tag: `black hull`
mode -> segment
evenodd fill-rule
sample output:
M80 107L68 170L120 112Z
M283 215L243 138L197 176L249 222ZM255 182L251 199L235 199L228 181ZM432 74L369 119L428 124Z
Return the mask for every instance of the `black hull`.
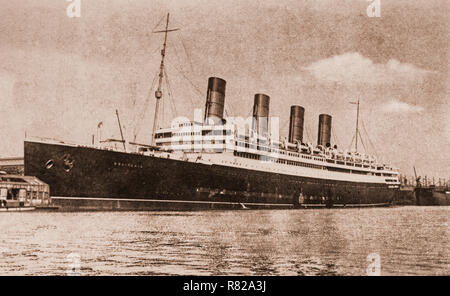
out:
M439 205L443 206L450 205L450 194L446 194L445 190L439 191L435 188L427 187L416 187L415 190L416 204L422 206L439 206Z
M390 188L383 184L359 183L307 178L224 166L203 164L99 149L32 142L25 142L24 153L25 174L35 176L49 184L54 203L62 207L78 209L112 209L119 210L132 209L167 210L180 209L184 210L197 209L294 208L309 207L374 206L391 204L397 190ZM300 204L298 199L300 192L307 198Z

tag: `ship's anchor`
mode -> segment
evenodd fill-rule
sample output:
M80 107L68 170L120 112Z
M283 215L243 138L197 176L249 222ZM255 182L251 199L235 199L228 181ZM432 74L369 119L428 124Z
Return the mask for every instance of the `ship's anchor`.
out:
M67 173L68 172L72 169L74 165L74 161L75 161L71 156L70 154L65 154L62 159L64 163L64 169Z

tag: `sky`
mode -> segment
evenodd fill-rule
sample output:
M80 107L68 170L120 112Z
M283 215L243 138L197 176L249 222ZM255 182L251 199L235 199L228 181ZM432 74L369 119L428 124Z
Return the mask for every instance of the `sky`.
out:
M85 144L91 142L91 136L99 134L98 123L103 122L101 137L121 137L114 111L119 110L126 139L150 143L155 100L151 89L158 70L163 35L151 32L162 28L164 16L170 12L170 27L181 29L169 34L166 67L169 85L164 84L161 125L169 125L171 119L179 115L193 118L194 108L204 108L208 76L216 76L227 80L226 111L228 116L250 116L254 93L265 93L271 97L270 115L280 117L280 134L288 136L289 106L296 104L305 107L305 140L316 143L319 113L332 114L332 141L343 149L349 149L355 132L356 108L350 102L360 99L360 130L363 142L358 144L358 149L396 167L404 174L413 175L413 165L419 174L449 179L450 175L450 124L449 57L450 3L446 0L380 0L381 17L368 17L366 10L371 1L361 0L268 0L264 1L172 0L81 0L81 17L68 18L66 8L71 3L64 0L0 0L0 145L0 157L23 155L23 142L25 135Z

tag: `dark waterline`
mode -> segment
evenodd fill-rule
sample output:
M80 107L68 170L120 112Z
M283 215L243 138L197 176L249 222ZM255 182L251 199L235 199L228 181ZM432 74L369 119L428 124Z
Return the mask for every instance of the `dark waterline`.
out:
M381 260L381 275L450 275L450 232L449 228L450 207L409 207L357 209L212 211L194 212L91 212L69 213L47 212L0 213L0 275L65 275L69 266L68 255L72 253L80 254L81 275L365 275L368 264L366 260L369 253L379 253Z

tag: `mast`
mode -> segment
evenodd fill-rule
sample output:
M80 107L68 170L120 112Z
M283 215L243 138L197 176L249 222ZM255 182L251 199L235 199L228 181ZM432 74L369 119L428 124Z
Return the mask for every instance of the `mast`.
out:
M121 125L118 111L116 108L116 114L118 121L119 128L120 130L121 138L123 145L125 153L126 151L126 147L124 138Z
M158 86L157 90L155 92L156 103L152 134L152 139L151 144L154 145L155 138L155 134L157 126L159 107L160 99L161 99L163 95L162 90L162 85L164 74L164 64L166 49L168 33L173 31L177 31L179 29L174 29L170 30L168 29L169 23L169 12L167 15L165 30L159 31L155 31L152 33L164 33L164 39L163 48L161 51L161 59Z
M357 113L356 124L356 128L355 145L355 152L357 152L358 144L358 136L359 130L358 132L359 120L359 107L360 101L359 103L359 99L358 97L357 106Z
M417 175L415 166L413 166L415 178L416 180L416 187L421 187L420 179L420 175L419 178Z
M358 138L359 128L358 130L359 122L359 107L360 103L359 98L358 98L357 102L350 102L350 104L356 104L357 106L357 113L356 122L355 139L355 152L357 152L358 142Z

